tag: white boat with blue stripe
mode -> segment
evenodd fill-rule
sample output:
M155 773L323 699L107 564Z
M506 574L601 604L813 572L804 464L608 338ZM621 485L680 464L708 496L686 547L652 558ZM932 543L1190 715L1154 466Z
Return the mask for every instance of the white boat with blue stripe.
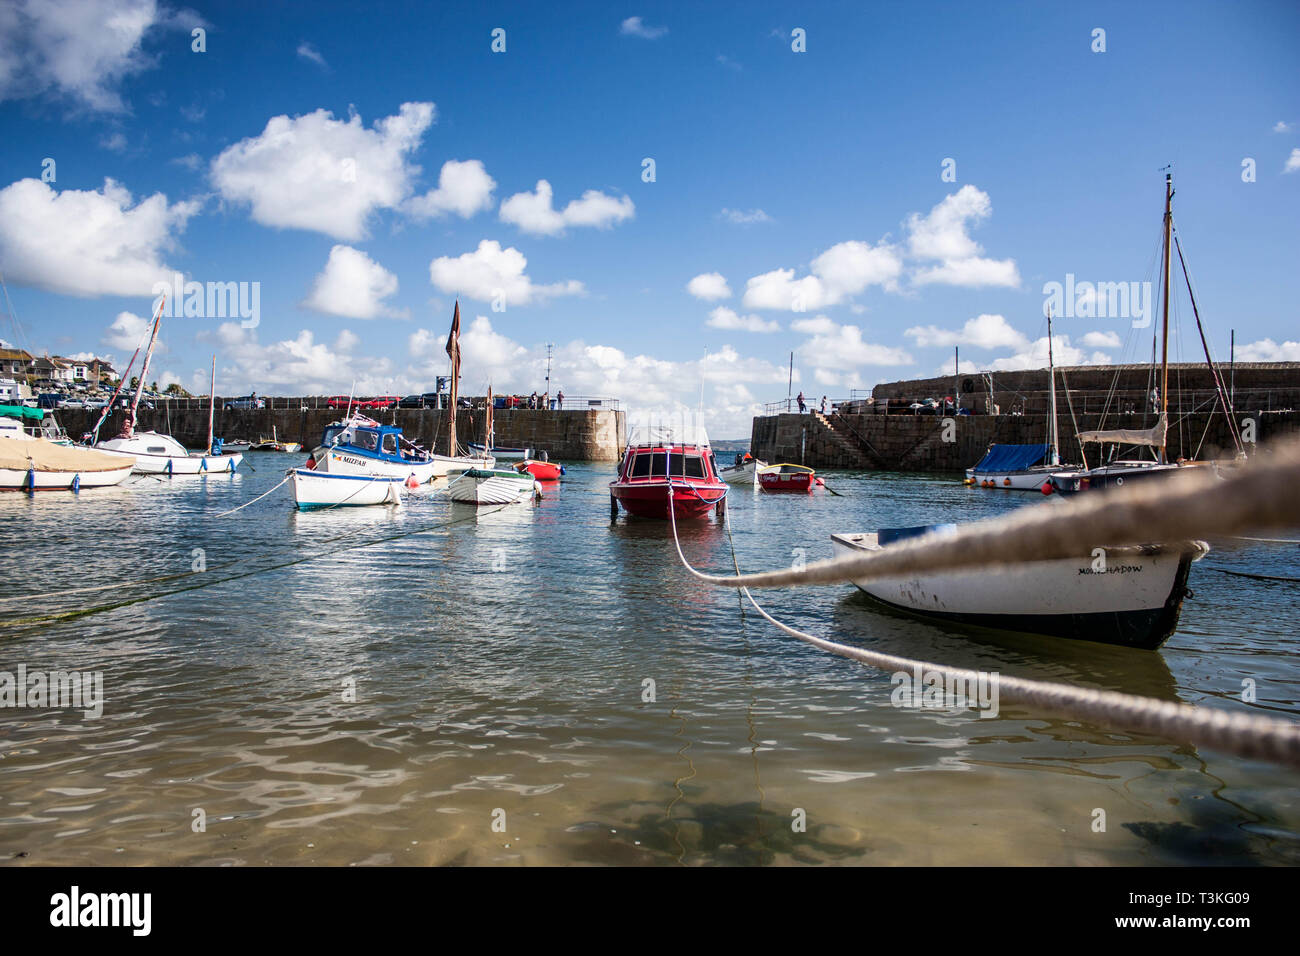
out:
M295 501L299 510L388 504L397 505L401 503L400 494L405 478L391 476L330 474L307 468L291 469Z

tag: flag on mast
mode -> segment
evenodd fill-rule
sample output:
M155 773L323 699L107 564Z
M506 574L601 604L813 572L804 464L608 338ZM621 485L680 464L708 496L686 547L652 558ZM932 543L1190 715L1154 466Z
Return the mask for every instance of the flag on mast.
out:
M456 300L452 325L446 347L446 351L451 361L451 376L448 439L448 455L453 457L457 454L456 431L456 418L458 398L458 382L461 356L459 343L460 321L459 302Z

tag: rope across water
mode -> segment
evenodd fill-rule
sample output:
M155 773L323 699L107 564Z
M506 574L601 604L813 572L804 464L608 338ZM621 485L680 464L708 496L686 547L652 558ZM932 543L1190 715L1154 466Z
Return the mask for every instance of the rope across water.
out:
M696 571L685 558L677 531L675 513L670 501L669 514L677 556L688 572L705 582L739 588L762 617L787 634L820 649L889 673L931 671L973 687L981 680L995 679L1000 700L1011 701L1120 730L1149 733L1216 749L1250 759L1267 760L1300 769L1300 724L1268 717L1226 712L1117 692L1074 687L1070 685L986 673L872 651L827 640L785 625L770 615L755 601L746 585L757 580L770 587L786 583L828 583L862 575L856 570L846 573L839 565L862 566L862 559L841 559L820 563L817 579L804 582L787 581L800 572L772 572L754 575L715 576ZM1102 509L1127 509L1134 495L1117 495L1096 495L1099 506L1072 510L1069 515L1048 515L1052 522L1067 519L1080 512L1096 517ZM1255 488L1261 483L1272 487L1287 472L1261 466L1250 470L1252 483L1233 486ZM1017 516L973 525L991 530L1003 526L1038 528L1044 522L1027 522ZM924 567L924 553L934 549L924 545L907 548L912 567ZM964 566L950 554L941 552L945 567ZM1290 447L1282 462L1297 461L1297 446ZM1248 509L1224 508L1241 518ZM1293 517L1288 525L1254 524L1249 527L1295 526ZM946 546L959 536L948 536L938 543ZM1085 533L1073 545L1075 555ZM974 536L965 532L960 540L969 541ZM1052 542L1050 533L1036 540ZM733 563L739 568L732 541ZM870 576L887 573L873 570Z

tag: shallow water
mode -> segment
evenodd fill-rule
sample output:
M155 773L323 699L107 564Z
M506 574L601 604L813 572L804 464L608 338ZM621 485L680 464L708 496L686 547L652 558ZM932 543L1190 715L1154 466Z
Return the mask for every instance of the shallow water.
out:
M303 456L255 455L237 477L137 481L128 487L72 495L0 495L0 533L10 572L0 608L0 670L102 670L106 702L98 720L69 709L0 709L0 861L36 864L731 864L1294 864L1300 861L1300 813L1294 772L1144 736L1123 734L1006 705L993 720L968 710L927 711L892 708L890 677L800 644L742 607L737 593L699 585L679 567L667 523L608 518L609 466L576 465L542 502L482 514L429 493L403 506L296 514L287 486L238 513L216 517L271 488ZM756 593L777 619L819 635L924 659L1221 707L1295 716L1300 704L1294 585L1218 575L1211 566L1300 577L1297 545L1219 542L1194 569L1179 631L1159 653L1019 636L968 633L877 611L849 585ZM837 496L787 497L732 490L730 516L740 567L753 570L830 556L830 533L981 517L1034 502L1030 496L968 488L941 477L825 473ZM731 571L727 530L713 520L682 528L683 549L697 567ZM1257 703L1240 701L1245 678L1256 681Z

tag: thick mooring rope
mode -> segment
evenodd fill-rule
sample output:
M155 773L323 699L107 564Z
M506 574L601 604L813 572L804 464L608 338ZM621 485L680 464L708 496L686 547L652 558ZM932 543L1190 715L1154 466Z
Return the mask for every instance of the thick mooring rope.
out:
M1272 456L1243 464L1222 479L1207 467L1191 467L1182 473L1137 482L1125 488L1102 492L1089 492L1064 500L1020 509L1013 514L971 523L951 534L925 537L864 555L851 555L812 563L803 568L738 575L708 575L690 569L694 577L711 584L730 587L774 587L831 584L845 581L974 567L981 568L1087 555L1093 546L1113 547L1165 542L1270 529L1292 529L1300 525L1300 496L1294 492L1300 476L1300 441L1274 444Z
M1147 733L1208 747L1249 759L1267 760L1300 769L1300 724L1267 717L1232 713L1117 692L1082 688L1057 683L996 675L877 652L829 641L787 626L767 613L753 598L743 582L770 575L739 575L720 578L699 572L689 564L682 551L670 498L668 510L678 557L689 573L702 580L740 588L760 615L784 632L817 648L889 673L935 671L970 688L990 679L995 679L999 700L1016 701L1036 708L1120 730ZM1123 501L1113 496L1096 496L1106 508L1123 507ZM733 563L738 566L733 544ZM1010 524L1014 517L1000 520Z

